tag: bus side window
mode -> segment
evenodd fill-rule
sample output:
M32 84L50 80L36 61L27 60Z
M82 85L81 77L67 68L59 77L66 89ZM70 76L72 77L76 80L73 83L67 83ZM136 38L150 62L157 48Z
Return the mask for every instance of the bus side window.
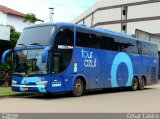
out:
M132 53L138 54L138 49L137 42L133 40L125 39L124 38L122 45L122 50L123 52Z
M101 43L100 48L106 50L118 51L116 47L115 48L115 43L114 38L106 36L102 36L101 39Z
M156 56L158 52L157 46L154 44L147 43L145 42L140 42L142 53L143 55L147 55Z
M99 41L98 36L94 33L92 32L94 31L89 31L85 29L82 29L78 28L76 34L76 46L84 47L93 48L99 48Z
M115 38L116 46L117 48L118 46L118 51L121 52L131 53L135 53L138 54L138 49L136 41L127 39L122 37L117 37Z
M78 46L85 47L89 47L89 42L91 39L91 34L88 33L83 31L83 32L78 31L80 32L78 32L77 30L76 35L76 45Z
M54 45L54 49L58 49L58 46L72 46L73 48L74 40L74 35L73 28L68 27L64 28L62 27L57 35L55 39Z

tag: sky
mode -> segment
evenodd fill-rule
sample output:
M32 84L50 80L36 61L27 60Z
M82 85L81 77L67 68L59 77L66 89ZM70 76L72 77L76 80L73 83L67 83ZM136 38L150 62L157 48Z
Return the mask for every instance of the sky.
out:
M0 5L3 5L18 11L26 14L27 13L34 13L38 19L44 20L45 22L49 22L50 20L50 12L49 8L52 7L55 9L54 12L54 22L70 22L76 17L86 10L96 2L98 0L0 0Z

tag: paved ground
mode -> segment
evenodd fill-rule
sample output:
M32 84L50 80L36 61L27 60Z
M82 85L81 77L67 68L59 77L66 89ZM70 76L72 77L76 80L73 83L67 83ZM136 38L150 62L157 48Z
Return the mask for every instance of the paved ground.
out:
M157 85L155 85L147 87L146 86L146 90L133 92L126 89L116 89L104 91L90 92L86 94L86 96L75 98L72 97L67 94L55 95L49 98L47 98L41 95L27 96L21 96L9 98L0 98L0 112L30 112L34 113L38 112L38 113L42 112L49 113L55 112L62 113L72 113L72 112L76 113L83 112L87 113L92 112L104 113L108 112L129 112L159 112L160 114L160 83Z

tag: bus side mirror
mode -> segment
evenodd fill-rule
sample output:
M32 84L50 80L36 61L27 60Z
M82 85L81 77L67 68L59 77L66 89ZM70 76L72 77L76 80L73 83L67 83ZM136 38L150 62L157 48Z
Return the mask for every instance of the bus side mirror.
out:
M1 63L4 64L5 62L6 56L10 53L12 53L12 49L8 49L10 50L6 50L2 55L2 59Z
M42 53L42 63L46 63L47 60L47 56L50 49L51 51L51 46L47 46L46 49L45 47Z

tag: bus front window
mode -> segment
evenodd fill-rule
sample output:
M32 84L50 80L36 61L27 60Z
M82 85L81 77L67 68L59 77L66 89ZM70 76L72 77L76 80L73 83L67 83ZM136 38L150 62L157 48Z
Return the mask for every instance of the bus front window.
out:
M42 63L42 55L43 49L34 49L32 50L26 50L16 51L14 56L13 65L13 75L21 75L25 76L25 75L29 76L36 75L44 75L48 73L47 63Z
M42 26L38 27L33 27L24 29L19 39L18 39L16 47L23 47L19 44L22 44L26 46L28 46L34 44L39 44L45 46L50 45L52 41L52 37L56 30L56 27L54 26Z

